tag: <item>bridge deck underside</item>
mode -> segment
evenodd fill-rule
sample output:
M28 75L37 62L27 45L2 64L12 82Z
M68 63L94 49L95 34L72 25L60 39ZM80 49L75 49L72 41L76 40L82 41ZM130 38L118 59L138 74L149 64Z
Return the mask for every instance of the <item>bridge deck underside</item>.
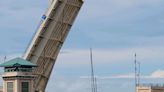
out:
M40 91L44 92L50 76L56 60L62 46L67 36L78 13L83 3L81 0L54 0L54 2L49 9L46 15L47 17L40 26L37 33L33 40L30 47L25 54L25 56L24 58L32 62L37 64L39 66L33 72L38 76L35 80L35 85L36 91Z

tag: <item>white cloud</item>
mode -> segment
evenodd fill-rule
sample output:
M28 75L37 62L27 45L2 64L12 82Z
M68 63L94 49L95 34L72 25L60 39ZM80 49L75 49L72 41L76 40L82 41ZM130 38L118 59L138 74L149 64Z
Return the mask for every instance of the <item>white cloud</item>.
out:
M134 73L130 73L128 74L121 74L109 76L94 76L98 79L114 79L127 78L134 78ZM80 76L80 78L85 79L90 79L92 77L88 76Z
M89 85L90 81L86 79L75 78L67 77L69 78L63 77L58 78L60 77L55 77L51 79L50 78L51 82L50 80L47 88L47 91L52 91L52 88L57 91L60 92L64 92L62 91L67 92L75 92L79 91L78 92L80 91L85 92L83 91L87 92L85 91L87 88L87 91L89 87L90 89L90 83Z
M150 75L150 77L155 78L164 78L164 70L158 70L154 72Z
M138 48L130 49L132 48L124 49L93 49L93 59L95 63L95 64L99 65L117 63L115 62L122 63L133 62L134 60L134 55L135 51L137 53L137 57L138 61L145 62L154 62L154 60L160 60L164 59L163 56L164 53L162 52L164 49L164 48L159 46L160 47L148 47ZM81 50L83 49L71 49L67 50L61 50L64 52L68 52L66 53L61 53L58 58L57 63L63 66L75 66L88 65L90 61L90 54L89 49L87 50L88 49Z
M109 76L96 76L96 78L101 79L117 79L124 78L122 79L127 78L129 79L130 78L135 78L135 74L133 73L130 73L126 74L121 74ZM153 79L164 78L164 70L157 70L153 72L149 75L141 75L140 78L145 79ZM80 78L84 79L82 78L86 79L84 78L90 78L90 76L81 76Z

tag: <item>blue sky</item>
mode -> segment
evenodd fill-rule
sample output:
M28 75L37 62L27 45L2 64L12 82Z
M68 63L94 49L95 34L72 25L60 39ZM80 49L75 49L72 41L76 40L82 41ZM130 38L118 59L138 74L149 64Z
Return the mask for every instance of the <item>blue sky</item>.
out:
M53 85L53 84L57 79L54 78L65 77L74 77L79 78L83 76L89 76L90 71L89 58L89 48L92 46L95 65L96 75L100 77L115 78L130 78L133 74L133 70L134 53L137 52L137 60L141 62L141 72L144 78L156 78L164 76L163 68L164 62L163 63L164 57L164 42L163 44L164 36L164 14L163 10L164 6L164 0L85 0L84 6L83 6L77 19L65 43L59 56L52 75L53 76L52 80L49 85ZM34 3L33 0L3 0L0 4L0 17L1 21L0 26L0 38L1 46L0 44L1 51L0 49L1 62L6 54L10 58L22 55L27 47L32 37L35 32L40 20L42 16L46 10L48 5L48 0L37 0ZM60 88L56 88L56 90L60 90ZM111 81L107 79L109 82Z

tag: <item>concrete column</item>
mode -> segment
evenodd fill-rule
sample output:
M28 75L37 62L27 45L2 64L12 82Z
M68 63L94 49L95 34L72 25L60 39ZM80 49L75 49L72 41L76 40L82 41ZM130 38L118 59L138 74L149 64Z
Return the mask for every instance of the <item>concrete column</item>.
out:
M21 85L20 84L20 80L15 80L15 85L14 83L15 91L16 92L20 92Z
M3 92L6 92L6 89L5 91L6 87L6 83L3 79Z

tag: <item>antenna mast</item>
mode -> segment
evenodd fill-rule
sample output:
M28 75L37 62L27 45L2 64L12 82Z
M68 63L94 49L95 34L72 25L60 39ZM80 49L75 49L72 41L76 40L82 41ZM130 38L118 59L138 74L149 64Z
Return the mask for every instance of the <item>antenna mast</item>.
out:
M134 56L135 58L134 62L135 66L135 92L137 92L137 88L136 90L137 84L137 63L136 56L136 52Z
M6 61L7 57L5 55L4 59L4 63Z
M140 62L136 62L138 63L138 87L140 84L140 73L141 69L140 71L141 65L141 63Z
M94 68L93 61L92 48L90 48L90 52L91 66L91 84L92 92L97 92L97 80L95 76L94 75Z

